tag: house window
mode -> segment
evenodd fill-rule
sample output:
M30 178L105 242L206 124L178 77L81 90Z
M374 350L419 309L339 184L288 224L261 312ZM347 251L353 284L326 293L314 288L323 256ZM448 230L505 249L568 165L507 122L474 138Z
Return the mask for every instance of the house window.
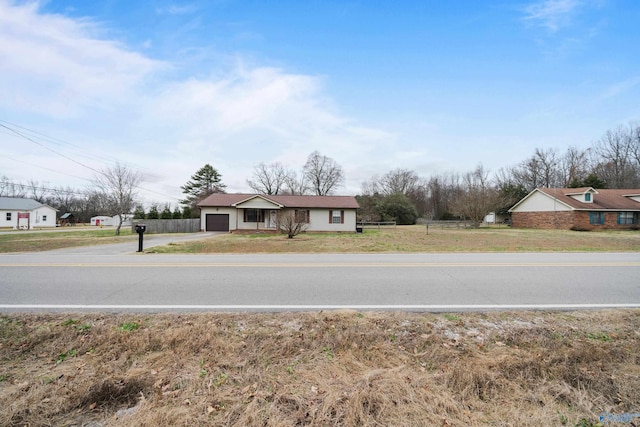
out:
M42 216L42 221L45 222L47 221L47 216L45 215Z
M6 221L11 221L12 217L12 213L11 212L7 212L6 215Z
M600 225L604 224L605 220L605 213L603 212L590 212L590 224L595 225Z
M309 211L307 210L295 210L295 218L296 222L301 223L309 223Z
M618 224L623 225L627 225L638 224L638 213L636 212L619 212L618 215Z
M344 223L344 211L340 210L331 210L330 213L330 223L335 224L339 224Z
M591 194L589 193L585 193L585 202L590 202L591 200Z
M254 222L262 222L263 220L263 211L260 209L245 209L244 212L244 222L249 223Z

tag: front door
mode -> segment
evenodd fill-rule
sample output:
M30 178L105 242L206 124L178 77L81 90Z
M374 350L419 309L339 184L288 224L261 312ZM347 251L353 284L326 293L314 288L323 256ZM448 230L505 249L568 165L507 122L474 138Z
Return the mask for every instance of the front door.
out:
M275 210L271 210L270 213L269 217L269 221L268 228L276 228L277 226L277 211Z

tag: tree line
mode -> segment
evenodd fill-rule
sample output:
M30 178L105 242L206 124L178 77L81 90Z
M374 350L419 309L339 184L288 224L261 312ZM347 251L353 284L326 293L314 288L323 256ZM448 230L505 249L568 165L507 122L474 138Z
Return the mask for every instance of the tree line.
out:
M608 131L585 150L571 146L563 152L554 148L535 148L532 155L517 164L499 169L493 175L481 164L466 173L446 172L424 177L411 170L399 168L371 178L362 184L360 194L356 196L361 207L359 219L363 221L395 221L400 224L414 224L419 217L436 220L469 219L478 225L488 212L504 213L520 199L536 188L551 187L640 188L640 124L632 123ZM212 193L225 193L226 187L218 170L209 164L199 169L181 188L185 198L173 210L169 204L153 205L146 213L135 192L142 180L141 175L119 164L96 173L92 190L79 191L69 187L48 188L34 180L26 184L14 183L6 177L0 177L0 196L31 198L65 212L72 212L80 222L89 222L91 217L99 214L120 215L134 213L137 218L159 219L199 217L198 203ZM256 165L246 183L257 194L322 195L336 194L345 181L344 169L333 159L314 150L299 172L278 162Z
M588 148L582 149L571 146L563 152L554 148L535 148L531 156L517 164L502 168L492 174L480 164L473 170L465 173L447 172L433 175L427 178L421 177L412 170L397 169L380 176L375 176L363 184L361 194L358 199L361 206L363 220L395 220L402 224L414 223L418 217L437 220L458 219L469 219L477 226L489 212L504 213L518 201L536 188L566 187L571 188L585 187L604 188L640 188L640 124L634 123L608 131Z

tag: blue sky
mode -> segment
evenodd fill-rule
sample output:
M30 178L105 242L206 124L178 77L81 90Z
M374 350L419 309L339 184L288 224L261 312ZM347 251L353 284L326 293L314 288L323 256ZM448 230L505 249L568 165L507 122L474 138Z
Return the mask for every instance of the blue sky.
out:
M538 148L588 147L610 129L640 119L640 2L629 0L415 1L153 1L104 0L95 2L55 0L39 2L0 0L0 123L18 130L23 136L0 126L0 173L16 181L36 180L49 186L87 187L95 171L119 161L145 174L142 195L146 202L176 202L182 195L179 187L206 162L217 168L231 192L250 191L246 183L256 164L278 162L299 171L310 153L317 149L343 166L347 180L340 194L357 194L363 181L396 168L410 169L425 177L448 171L464 173L480 163L492 171L521 162Z

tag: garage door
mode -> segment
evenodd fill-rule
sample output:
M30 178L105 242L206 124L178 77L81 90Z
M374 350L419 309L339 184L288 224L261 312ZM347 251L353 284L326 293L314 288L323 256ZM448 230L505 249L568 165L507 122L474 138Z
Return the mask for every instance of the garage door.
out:
M229 214L206 214L206 231L229 231Z

